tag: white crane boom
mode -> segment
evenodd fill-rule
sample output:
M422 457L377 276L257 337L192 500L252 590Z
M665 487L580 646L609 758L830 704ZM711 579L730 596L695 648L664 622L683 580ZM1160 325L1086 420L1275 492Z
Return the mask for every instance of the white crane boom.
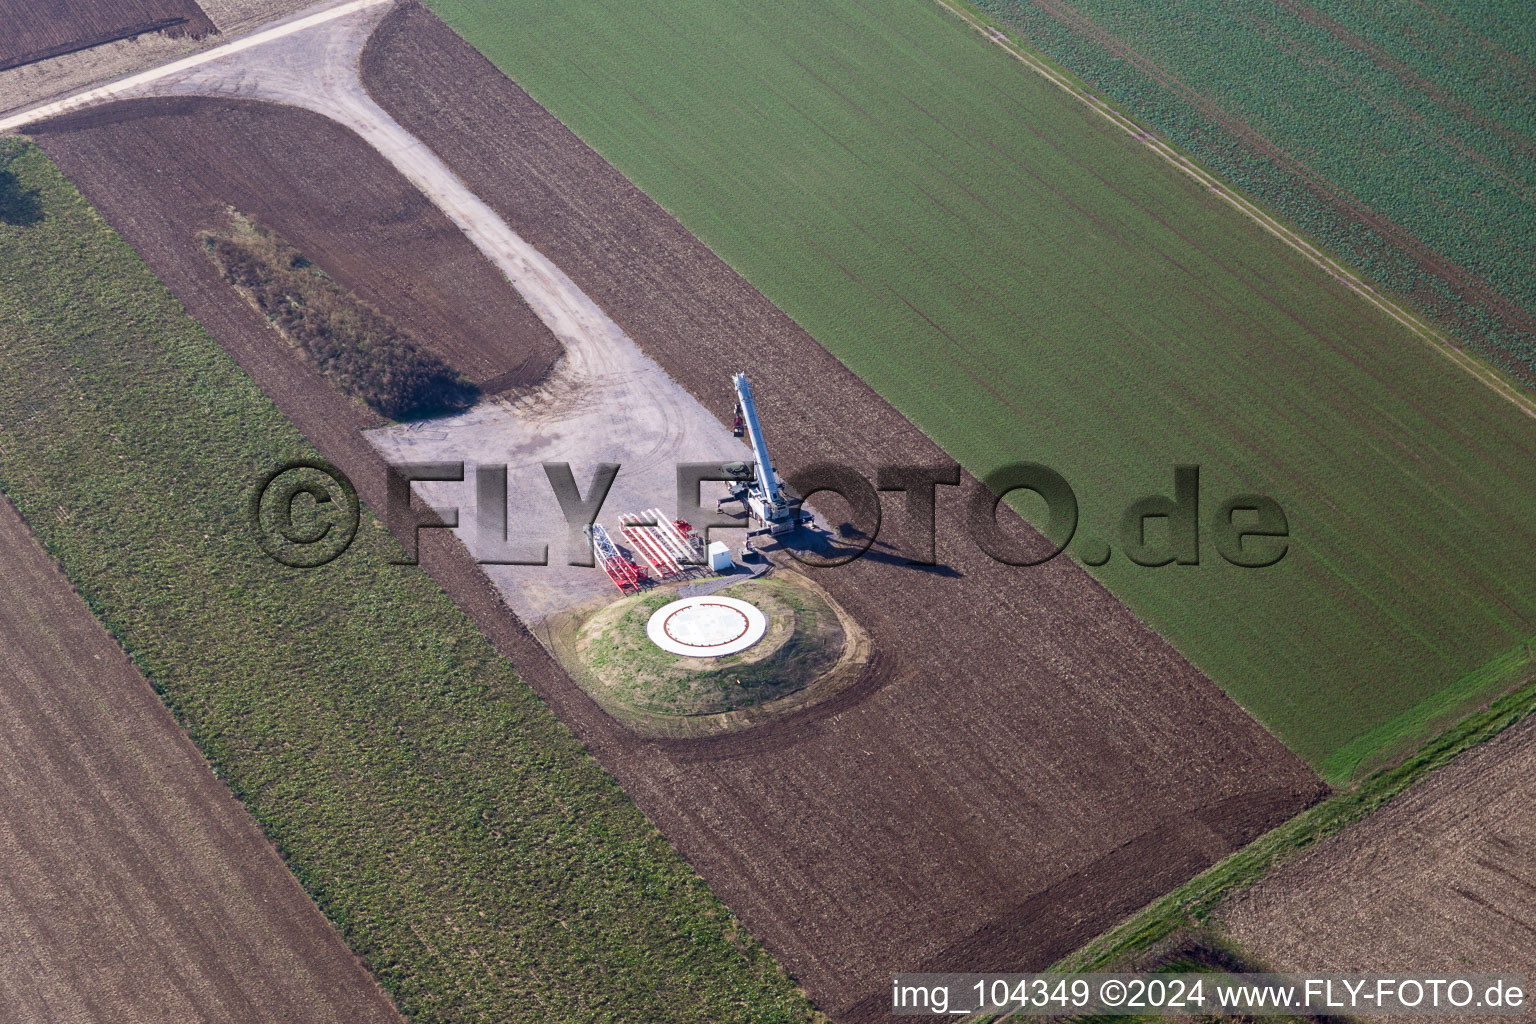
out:
M762 523L761 531L776 536L786 534L808 523L808 517L803 513L801 500L781 485L768 452L750 384L745 374L737 372L732 379L737 401L733 433L739 436L745 431L753 452L754 470L748 479L741 479L745 474L745 464L737 463L724 467L733 477L726 497L717 502L718 510L728 501L741 501L749 519Z
M744 373L737 373L733 378L737 399L757 465L757 481L762 490L766 505L779 506L782 501L778 480L769 455L760 425L750 384Z

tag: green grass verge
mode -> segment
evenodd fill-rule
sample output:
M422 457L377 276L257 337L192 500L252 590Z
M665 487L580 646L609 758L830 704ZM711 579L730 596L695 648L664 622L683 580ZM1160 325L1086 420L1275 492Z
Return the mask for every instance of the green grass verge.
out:
M1414 710L1536 632L1536 521L1527 514L1536 486L1536 424L1420 341L929 0L870 5L848 0L557 3L552 0L431 0L434 10L977 476L1012 460L1043 461L1071 481L1083 508L1079 538L1118 545L1120 515L1134 498L1171 491L1175 463L1200 463L1204 511L1237 492L1264 491L1287 509L1294 540L1284 562L1263 571L1228 566L1206 541L1200 565L1144 569L1117 553L1095 576L1319 770L1423 738L1434 725Z
M1335 751L1324 763L1322 773L1331 783L1342 787L1372 765L1373 760L1388 759L1408 752L1413 746L1413 739L1447 727L1484 700L1491 693L1500 693L1528 678L1536 668L1533 664L1532 642L1528 641L1503 652L1418 705L1378 726Z
M1167 895L1051 968L1058 971L1102 971L1125 962L1182 928L1200 926L1231 895L1257 881L1275 865L1360 820L1460 754L1488 740L1536 711L1536 682L1529 682L1468 716L1396 764L1369 775L1354 788L1336 794L1276 828Z
M399 547L366 513L354 549L322 570L287 570L260 553L247 522L247 500L258 473L316 453L35 147L0 142L0 156L42 217L0 218L0 483L78 588L282 852L298 878L411 1019L427 1021L800 1021L811 1013L791 983L616 785L423 570L389 564Z

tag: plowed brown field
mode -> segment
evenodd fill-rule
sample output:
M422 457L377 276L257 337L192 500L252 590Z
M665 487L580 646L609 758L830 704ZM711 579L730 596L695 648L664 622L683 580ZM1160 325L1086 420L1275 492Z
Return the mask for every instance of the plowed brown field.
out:
M922 571L885 555L815 576L872 634L876 654L866 678L827 704L742 734L709 741L643 741L623 731L581 692L502 606L462 548L433 531L423 538L422 561L615 775L644 810L836 1020L881 1019L891 970L1038 968L1316 798L1318 779L1088 576L1064 560L1033 571L992 564L961 538L959 501L941 501L939 554L946 571ZM431 16L413 8L390 16L365 58L369 88L504 217L599 302L651 356L722 419L730 414L729 371L751 369L777 457L790 469L830 457L862 464L945 461L933 444L649 200ZM263 323L212 276L196 244L198 214L258 189L296 206L355 209L358 221L311 225L303 244L324 265L327 231L388 234L396 227L378 219L404 187L372 152L303 113L211 102L146 102L111 107L88 122L54 126L39 139L88 197L329 458L351 474L365 500L381 508L384 468L357 430L363 421L310 368L274 350ZM298 178L268 152L314 152L323 141L352 173ZM426 299L424 284L411 296L380 293L376 302L393 316ZM391 251L355 245L382 278Z
M143 678L58 572L7 499L0 500L0 655L0 966L0 1019L9 1023L175 1021L190 1024L270 1024L278 1020L351 1024L398 1024L401 1017L307 896L246 811L215 775Z
M276 120L260 105L189 100L155 100L126 106L162 115L138 123L145 129L125 134L121 158L150 170L144 180L158 198L132 214L145 227L184 233L227 228L230 208L276 231L339 283L390 315L489 394L542 379L560 353L560 345L499 274L435 207L368 150L359 155L360 141L350 132L315 114L291 110ZM203 265L185 267L189 284L218 306L244 301L220 277L211 260L198 253ZM263 339L275 352L296 362L298 358L275 330L266 330ZM81 118L120 117L124 107Z
M196 37L215 32L215 26L194 0L0 0L0 71L114 41L156 31Z
M1390 973L1480 972L1536 974L1536 785L1536 720L1528 720L1492 741L1470 751L1382 809L1272 873L1222 912L1222 922L1235 939L1280 970Z

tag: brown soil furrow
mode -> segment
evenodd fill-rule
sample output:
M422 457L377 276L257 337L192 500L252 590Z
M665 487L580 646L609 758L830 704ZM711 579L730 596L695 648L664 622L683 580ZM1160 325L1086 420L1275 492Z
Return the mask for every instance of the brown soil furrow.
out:
M400 1021L386 997L309 899L249 815L211 770L138 672L77 597L8 502L0 498L0 589L27 597L0 604L0 856L0 919L6 923L0 943L0 1015L8 1022L166 1020L218 1023L290 1020L352 1024Z
M1531 940L1536 914L1536 889L1530 878L1536 857L1536 719L1529 719L1480 747L1467 752L1367 818L1276 869L1219 913L1221 924L1235 938L1276 969L1433 974L1437 971L1536 974L1536 946Z
M215 233L228 229L230 209L277 232L331 277L375 308L389 310L391 318L488 393L535 384L546 376L562 352L558 341L457 228L419 193L384 167L370 174L349 160L360 141L349 131L313 113L293 111L299 131L272 131L258 106L236 102L212 105L202 100L163 99L130 103L74 116L69 122L79 127L120 118L126 110L152 110L173 120L180 114L206 119L221 139L246 139L238 163L219 151L232 141L186 153L169 135L137 143L142 159L156 161L150 173L165 196L191 205L178 213L178 221ZM268 342L292 358L288 343L273 329ZM355 189L335 185L357 177ZM234 289L219 281L238 301ZM205 279L218 280L212 269Z
M0 0L0 26L5 27L0 39L0 71L161 30L168 35L198 38L216 32L215 26L194 0L14 0Z

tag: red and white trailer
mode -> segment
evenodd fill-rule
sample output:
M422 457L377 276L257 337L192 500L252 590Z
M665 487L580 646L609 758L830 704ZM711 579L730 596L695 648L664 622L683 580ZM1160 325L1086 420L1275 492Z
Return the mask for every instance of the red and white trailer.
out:
M626 541L630 546L660 578L685 575L703 564L702 550L692 529L685 521L670 520L660 509L654 508L641 513L625 513L620 516L621 530Z
M621 554L605 528L600 523L587 526L586 531L592 543L594 552L599 564L622 593L626 594L638 592L642 588L644 575L638 566Z
M639 514L625 513L620 516L621 530L626 542L652 570L657 576L663 579L680 575L686 570L664 541L656 523Z

